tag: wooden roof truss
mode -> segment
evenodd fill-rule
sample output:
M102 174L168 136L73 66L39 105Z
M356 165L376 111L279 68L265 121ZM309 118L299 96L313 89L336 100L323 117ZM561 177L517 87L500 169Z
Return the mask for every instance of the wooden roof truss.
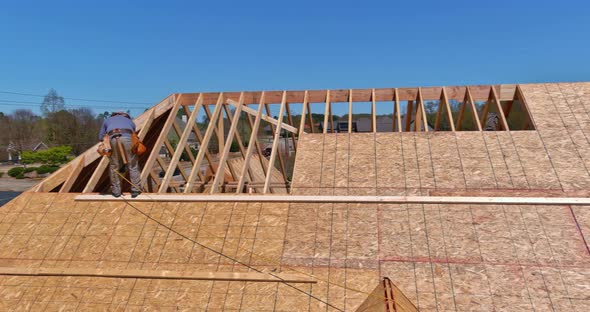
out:
M339 123L347 122L347 133L353 132L353 103L363 102L362 105L370 105L370 132L384 131L377 128L378 116L377 103L386 102L390 107L393 132L465 131L483 131L489 115L495 113L499 121L496 131L534 130L534 126L519 85L498 85L492 86L396 88L332 90L191 93L173 94L135 119L140 137L149 149L140 159L142 188L147 192L162 193L288 193L294 155L297 149L297 138L308 133L333 133L341 131L335 124L333 112L337 108L347 111L343 105L348 104L348 117L339 119ZM109 159L99 157L95 147L87 151L32 189L38 192L107 192L109 185L107 172ZM323 105L322 125L315 120L311 108L312 103ZM516 108L527 117L517 125L509 116ZM200 147L196 154L189 144L190 138ZM198 123L199 114L206 116L208 124ZM187 115L187 122L183 124L178 120L177 115ZM293 104L302 108L294 115ZM232 146L237 148L238 152L232 152ZM267 133L260 137L265 128Z

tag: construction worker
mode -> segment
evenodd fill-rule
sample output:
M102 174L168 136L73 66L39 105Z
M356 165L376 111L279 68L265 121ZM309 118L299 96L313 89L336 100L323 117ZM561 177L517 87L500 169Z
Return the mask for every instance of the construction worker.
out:
M119 111L112 113L110 117L105 119L99 133L99 140L103 140L105 135L109 136L112 153L110 157L110 168L109 173L111 184L111 192L114 197L121 197L121 185L119 173L124 172L125 166L121 166L121 161L127 167L131 181L131 195L133 199L140 194L139 185L140 187L140 172L138 162L138 157L132 153L132 141L131 137L136 129L135 124L127 113Z

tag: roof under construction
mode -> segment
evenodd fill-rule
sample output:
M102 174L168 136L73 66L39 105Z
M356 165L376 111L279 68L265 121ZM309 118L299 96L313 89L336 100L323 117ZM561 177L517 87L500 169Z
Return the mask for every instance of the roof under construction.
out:
M225 92L172 94L134 120L148 151L140 159L143 194L135 199L109 197L108 161L90 149L28 191L0 208L0 309L60 310L205 310L310 311L520 310L585 311L590 308L590 139L590 83L535 84L295 91ZM359 118L368 118L371 130L357 133Z

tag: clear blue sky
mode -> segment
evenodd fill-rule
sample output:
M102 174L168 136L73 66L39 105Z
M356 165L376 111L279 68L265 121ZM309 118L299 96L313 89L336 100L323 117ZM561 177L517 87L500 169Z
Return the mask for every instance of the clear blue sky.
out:
M305 89L387 87L590 80L590 1L306 1L93 1L21 1L4 1L0 14L0 91L44 94L53 87L64 97L155 103L173 92ZM0 93L0 111L8 113L19 107L31 108L38 113L38 108L5 103L11 101L40 102L41 98L19 96ZM66 100L68 106L89 105L97 112L116 109L114 103L96 103ZM125 105L120 108L131 109L134 115L151 105Z

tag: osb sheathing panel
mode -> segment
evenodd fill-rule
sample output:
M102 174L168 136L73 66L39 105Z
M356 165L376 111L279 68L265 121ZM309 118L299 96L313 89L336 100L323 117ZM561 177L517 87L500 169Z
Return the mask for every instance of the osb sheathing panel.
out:
M526 311L536 309L572 310L590 305L590 295L586 292L590 275L590 258L582 233L578 230L575 217L569 207L553 206L481 206L439 205L392 205L341 204L337 205L309 205L291 206L288 225L283 263L319 266L361 268L392 278L405 294L422 309L428 311L438 308L442 310L495 310Z
M287 204L237 203L134 203L136 208L158 220L163 226L153 222L125 203L110 203L74 202L74 194L38 193L25 193L1 208L0 219L0 267L37 268L100 268L162 270L189 272L217 271L222 272L249 272L249 268L208 250L170 231L168 227L198 242L259 270L292 273L304 276L311 274L320 280L316 285L294 284L300 289L332 304L341 309L352 310L366 298L366 293L344 289L343 286L369 292L379 275L374 264L369 269L357 263L356 257L364 254L364 244L351 246L350 253L355 258L352 265L346 265L346 231L338 252L334 252L334 266L330 261L332 234L332 205L316 205L314 213L306 215L314 218L313 229L291 241L286 238L289 219L309 210ZM132 310L143 309L168 310L185 309L192 310L251 309L263 311L281 310L290 311L311 310L325 310L326 306L319 301L280 283L182 281L121 278L41 277L13 277L0 275L0 309L27 309L52 310L64 307L75 309L111 309ZM349 233L358 242L363 234L362 215L357 215L353 224L358 230ZM298 252L311 252L304 258L291 257L289 251L298 241L302 243ZM376 233L373 226L370 245L377 246ZM375 260L375 247L371 247L371 261ZM314 240L300 240L313 234Z
M565 190L588 189L590 185L590 176L585 164L585 153L590 151L580 151L567 136L564 140L558 136L544 138L536 131L520 132L473 132L411 133L343 134L306 134L301 140L293 181L293 193L297 194L318 189L329 192L333 188L347 188L355 194L373 194L377 192L390 195L397 193L416 194L435 189L556 189ZM336 168L340 169L336 175Z
M358 267L375 270L381 276L389 276L421 310L587 311L590 307L590 251L586 242L590 240L590 207L546 206L424 205L306 204L290 210L284 261L301 264ZM523 92L538 131L344 134L307 134L301 139L296 162L297 168L315 167L315 170L295 170L293 193L298 194L370 195L431 194L443 192L511 194L542 196L543 192L559 195L586 192L589 188L590 133L589 129L590 83L550 85L523 85Z
M259 269L312 274L321 281L316 285L297 285L303 290L342 309L352 310L366 299L367 294L353 290L370 291L380 276L389 276L415 304L424 310L485 309L530 310L539 306L571 311L588 305L590 298L586 290L590 276L590 257L582 235L590 228L589 207L533 206L404 205L335 204L136 203L136 207L185 235ZM25 194L1 208L0 266L19 267L123 268L186 271L248 271L244 267L206 250L153 223L125 204L73 202L69 194ZM255 283L49 277L4 277L0 278L0 301L4 306L53 310L60 306L105 309L205 309L311 310L326 309L318 301L278 283Z
M590 297L585 291L590 275L590 259L582 234L577 228L575 219L569 207L547 206L506 206L410 205L340 205L331 207L307 206L291 209L287 234L287 246L294 244L285 251L285 256L298 263L321 263L332 266L345 265L350 267L377 268L381 276L389 276L422 309L463 310L476 310L505 309L513 311L549 308L572 310L590 305ZM326 228L330 228L331 235L326 234ZM326 220L326 215L331 215L332 220ZM329 239L331 247L326 251Z

